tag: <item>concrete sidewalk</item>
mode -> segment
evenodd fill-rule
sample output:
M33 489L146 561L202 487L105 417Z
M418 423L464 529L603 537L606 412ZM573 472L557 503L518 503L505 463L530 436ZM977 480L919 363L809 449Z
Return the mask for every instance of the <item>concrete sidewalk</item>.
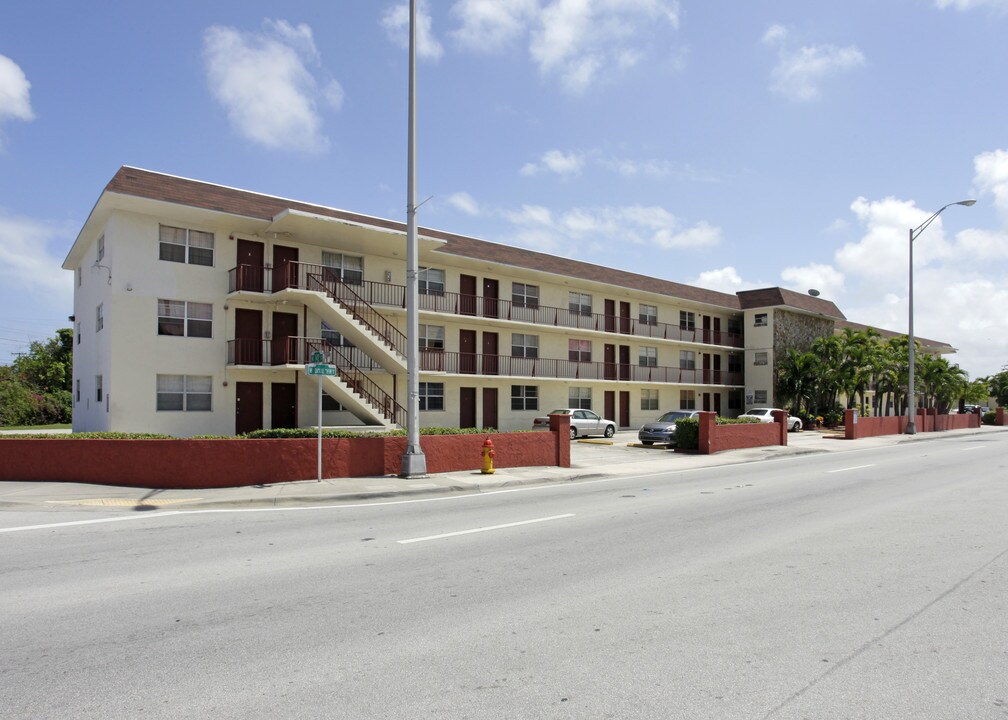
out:
M433 474L425 478L405 479L394 477L341 478L202 490L153 490L142 488L66 483L0 482L0 509L82 510L88 508L133 510L271 506L339 503L451 493L479 493L517 486L576 481L586 479L677 472L700 468L730 465L812 453L841 452L913 442L926 442L967 435L984 435L1008 430L1003 427L983 426L979 429L876 437L852 441L845 441L842 435L812 431L789 434L787 447L775 446L728 451L712 455L674 453L662 447L635 447L636 431L619 432L612 440L582 440L572 444L572 464L571 468L547 467L501 468L491 475L470 471Z

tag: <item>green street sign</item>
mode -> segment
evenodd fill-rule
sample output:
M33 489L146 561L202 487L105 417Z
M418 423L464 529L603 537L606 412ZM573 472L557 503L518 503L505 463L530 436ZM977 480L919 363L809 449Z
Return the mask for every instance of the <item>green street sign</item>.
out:
M323 353L319 351L314 351L311 356L311 362L315 364L321 364L325 363L325 359Z
M306 374L310 375L333 376L337 376L337 369L335 365L323 364L306 365Z

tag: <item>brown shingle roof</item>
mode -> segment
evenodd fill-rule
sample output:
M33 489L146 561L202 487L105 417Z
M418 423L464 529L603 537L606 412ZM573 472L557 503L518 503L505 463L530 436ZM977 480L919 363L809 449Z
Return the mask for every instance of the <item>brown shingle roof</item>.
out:
M270 220L287 208L405 233L405 223L378 218L150 171L123 165L106 187L106 191L174 203L248 217ZM740 309L738 297L733 295L525 249L427 228L420 228L419 233L426 237L444 240L446 244L435 251L476 259L634 289L735 310Z
M845 317L833 302L820 298L778 287L737 292L741 308L746 309L781 306L793 308L845 321Z
M849 329L857 331L862 331L870 328L876 331L884 338L888 339L898 337L902 337L907 334L883 329L876 326L870 326L857 323L850 321L844 320L842 321L837 321L835 325L838 330ZM938 341L920 337L915 335L915 340L921 343L922 346L947 354L955 352L955 348L946 342Z

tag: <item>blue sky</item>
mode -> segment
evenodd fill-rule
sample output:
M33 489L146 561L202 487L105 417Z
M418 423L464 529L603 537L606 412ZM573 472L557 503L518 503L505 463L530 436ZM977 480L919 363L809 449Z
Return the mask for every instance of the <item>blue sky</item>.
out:
M1008 361L1008 105L1004 76L1008 61L1008 0L908 0L835 2L686 0L433 0L421 4L418 82L419 195L433 198L421 208L420 224L729 292L756 287L817 288L855 321L905 332L907 323L907 232L944 204L975 196L975 207L951 207L915 242L915 332L959 347L954 359L974 377L999 371ZM59 266L106 182L125 164L394 219L405 219L406 5L383 1L71 3L39 0L4 4L0 12L0 362L64 325L72 309L72 276Z

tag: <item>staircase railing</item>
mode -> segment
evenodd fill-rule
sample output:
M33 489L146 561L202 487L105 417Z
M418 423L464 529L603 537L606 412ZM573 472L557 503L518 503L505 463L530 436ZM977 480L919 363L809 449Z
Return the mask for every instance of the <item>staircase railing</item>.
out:
M407 355L407 340L404 334L361 296L354 288L352 283L347 282L340 278L333 269L325 266L302 263L289 263L289 286L309 290L323 292L359 322L380 338L388 347L404 357Z
M344 349L328 343L321 339L291 337L290 340L300 364L306 364L307 360L316 352L320 352L328 363L336 366L339 378L350 388L353 393L367 402L380 411L385 418L405 428L407 420L407 413L405 408L396 402L394 398L378 385L362 370L354 364Z

